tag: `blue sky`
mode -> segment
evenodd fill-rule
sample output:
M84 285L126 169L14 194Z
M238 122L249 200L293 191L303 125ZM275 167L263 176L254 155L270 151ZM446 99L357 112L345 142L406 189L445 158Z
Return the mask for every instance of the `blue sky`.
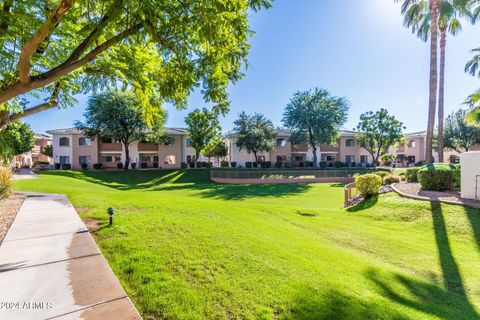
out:
M308 89L316 86L326 88L334 95L347 97L352 104L346 129L354 129L361 113L385 107L407 126L407 131L424 130L426 126L428 97L429 57L429 46L403 27L400 6L391 0L276 0L270 10L264 10L251 16L251 28L257 33L250 41L249 65L244 79L229 88L232 104L230 113L220 121L225 132L232 128L234 120L241 111L262 113L272 120L276 126L280 126L283 109L295 91ZM463 32L455 38L449 37L447 45L446 93L446 114L461 107L466 97L480 86L479 80L464 73L464 66L471 56L470 49L480 46L478 26L472 27L465 23ZM77 106L64 110L51 110L24 119L38 133L49 129L71 127L74 121L82 119L87 97L79 96ZM189 110L179 111L167 106L169 114L167 126L184 127L183 120L188 111L204 106L201 96L195 92L190 99Z

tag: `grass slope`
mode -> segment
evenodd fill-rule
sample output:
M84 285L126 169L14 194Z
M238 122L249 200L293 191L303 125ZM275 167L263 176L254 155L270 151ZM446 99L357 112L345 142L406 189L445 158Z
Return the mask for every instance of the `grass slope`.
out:
M117 210L114 227L105 227L94 233L97 243L139 310L146 319L480 319L480 215L478 210L404 199L390 193L348 210L342 208L343 186L334 184L243 185L221 185L210 183L204 171L73 172L61 171L41 174L41 179L15 181L15 189L19 190L67 194L84 218L96 218L107 224L106 208L113 205Z

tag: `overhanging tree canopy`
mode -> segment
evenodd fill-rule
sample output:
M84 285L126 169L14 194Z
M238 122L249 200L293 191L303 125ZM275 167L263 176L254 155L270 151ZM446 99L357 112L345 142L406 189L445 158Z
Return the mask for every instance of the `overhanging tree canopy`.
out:
M0 4L0 130L4 129L8 122L57 106L69 106L74 102L73 95L104 87L113 82L133 87L147 115L155 112L165 100L180 108L184 107L188 96L194 87L201 87L205 101L214 103L220 111L227 111L228 105L227 85L242 78L241 67L247 58L249 28L247 16L249 11L271 6L269 0L241 0L237 1L197 0L67 0L47 1L33 0L21 1L4 0ZM35 106L28 105L29 97L46 97L45 102Z

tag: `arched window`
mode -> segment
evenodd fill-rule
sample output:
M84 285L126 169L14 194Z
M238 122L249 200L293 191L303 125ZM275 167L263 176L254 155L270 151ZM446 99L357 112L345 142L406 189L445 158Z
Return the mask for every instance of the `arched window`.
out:
M91 140L85 137L80 137L79 140L79 145L82 146L91 146Z
M59 140L59 145L62 146L69 146L69 138L65 137L61 137Z
M347 139L346 141L346 145L347 147L351 147L355 146L355 140L353 139Z

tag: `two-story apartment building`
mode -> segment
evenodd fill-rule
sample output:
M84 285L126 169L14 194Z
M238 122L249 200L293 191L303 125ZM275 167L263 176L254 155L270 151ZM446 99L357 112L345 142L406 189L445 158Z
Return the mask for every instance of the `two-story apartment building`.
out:
M89 169L95 163L102 163L104 168L116 168L119 162L125 163L125 149L122 143L117 139L113 137L98 137L91 140L84 136L82 132L74 128L50 130L46 131L53 136L53 159L55 163L64 164L66 163L71 165L73 169L81 169L82 164L86 164ZM139 141L132 142L129 147L130 159L131 163L136 163L138 168L142 166L149 168L180 168L182 162L188 163L194 159L195 151L191 146L191 141L187 134L187 130L180 128L167 128L166 132L169 138L169 144L156 144Z
M35 144L30 152L25 153L20 155L16 155L13 160L13 165L16 167L31 167L37 162L45 162L51 164L53 159L43 153L44 149L52 144L52 138L50 135L40 134L35 134L34 136L35 140Z
M330 165L337 161L347 164L353 164L361 166L366 166L372 163L373 159L369 152L360 145L356 138L357 132L353 131L341 131L340 135L335 145L322 145L318 148L317 153L319 161L323 161ZM305 145L296 145L291 143L289 139L289 131L279 130L276 137L275 148L274 152L268 152L259 154L259 161L265 161L289 163L293 167L299 166L306 161L313 161L313 152ZM418 162L425 161L425 146L426 132L405 133L404 143L390 148L388 152L389 153L397 156L397 164L405 166L412 165ZM245 162L254 162L254 155L249 153L245 150L240 150L236 145L236 137L232 135L225 139L229 152L228 161L237 163L237 166L245 166ZM444 153L444 158L447 162L456 157L458 153L450 151ZM438 159L438 153L434 153L435 159Z

